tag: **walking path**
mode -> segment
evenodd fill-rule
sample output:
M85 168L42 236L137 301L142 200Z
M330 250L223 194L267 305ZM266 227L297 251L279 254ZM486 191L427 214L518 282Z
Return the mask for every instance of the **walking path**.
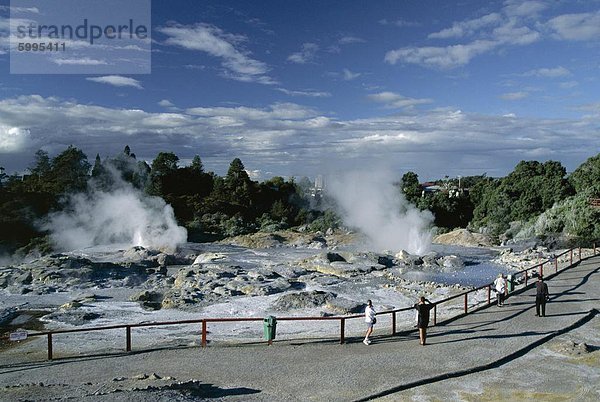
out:
M417 332L377 336L377 327L372 345L364 346L361 337L347 338L347 344L340 345L333 341L296 341L276 342L273 346L255 345L168 349L109 356L84 357L26 364L10 363L16 359L15 348L0 355L0 400L72 398L88 401L144 401L163 400L186 401L207 397L212 401L285 400L346 401L378 399L385 400L404 400L426 395L434 400L458 399L456 387L466 384L475 387L472 391L478 393L477 379L506 372L507 368L521 373L505 386L544 387L543 392L578 396L576 400L597 400L600 396L600 326L597 314L600 303L600 255L583 261L558 275L547 277L551 298L544 317L535 317L535 288L510 297L502 308L493 305L429 330L427 346L420 346ZM549 352L543 348L575 333L593 339L578 372L567 366L578 363ZM545 378L543 371L551 372L554 378ZM567 371L559 376L562 363Z

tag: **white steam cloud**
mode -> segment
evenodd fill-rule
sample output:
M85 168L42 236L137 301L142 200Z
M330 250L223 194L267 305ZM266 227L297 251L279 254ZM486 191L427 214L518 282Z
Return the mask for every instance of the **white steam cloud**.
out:
M152 249L175 250L177 245L187 241L187 233L186 229L177 225L172 207L159 197L148 197L128 183L122 183L118 189L109 192L98 190L92 190L85 194L78 194L71 197L69 201L69 206L67 210L56 213L50 215L45 227L50 230L52 243L58 248L64 250L72 250L101 245L120 245L141 246Z
M327 193L335 199L341 210L342 218L347 225L358 228L370 241L369 246L376 250L387 250L396 251L402 249L414 254L421 255L429 251L431 243L431 229L434 217L429 211L420 211L406 200L398 187L393 184L392 174L383 172L355 172L329 179L327 183Z

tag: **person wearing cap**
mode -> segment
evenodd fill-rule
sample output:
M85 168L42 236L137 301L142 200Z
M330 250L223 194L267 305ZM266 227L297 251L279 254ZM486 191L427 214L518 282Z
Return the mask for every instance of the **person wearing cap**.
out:
M536 284L536 299L535 303L536 307L536 316L545 317L545 311L546 301L548 300L549 294L547 284L543 281L543 277L544 276L540 275ZM541 309L541 316L540 313L540 307Z
M376 322L376 316L375 318L376 313L373 307L371 300L367 300L367 305L365 309L365 321L367 325L367 331L363 342L366 346L371 344L369 337L373 331L373 327Z
M435 306L423 296L421 296L419 302L413 306L417 311L418 316L417 325L419 330L420 344L424 346L426 343L426 332L428 327L430 315L430 310Z

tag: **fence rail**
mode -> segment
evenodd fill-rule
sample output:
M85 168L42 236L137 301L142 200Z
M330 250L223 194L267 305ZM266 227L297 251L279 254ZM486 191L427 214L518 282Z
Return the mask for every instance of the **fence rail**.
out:
M57 335L82 332L103 331L119 329L125 329L125 352L132 352L132 329L144 327L157 327L190 324L201 324L201 346L205 348L207 344L208 324L213 324L231 322L250 322L263 321L263 318L255 317L207 318L187 320L156 322L150 322L70 329L50 331L29 334L30 337L41 336L47 336L47 351L48 360L53 360L53 337ZM544 271L554 268L554 273L558 273L558 259L568 254L568 265L563 270L570 268L574 265L573 259L575 250L579 251L575 262L581 261L581 248L570 249L551 259L512 274L516 284L524 284L525 289L528 285L528 279L538 275L543 275ZM483 290L487 290L487 299L484 306L490 305L492 301L491 294L492 284L488 284L447 298L433 302L433 325L437 325L438 307L460 298L463 298L462 313L450 318L464 315L469 313L469 295ZM348 320L363 318L363 314L323 317L277 317L277 321L339 321L339 338L340 344L345 343L345 327ZM391 334L395 335L397 331L397 313L414 310L412 306L377 313L378 316L391 315ZM475 303L470 309L482 307L480 303ZM594 243L593 255L596 256L596 247Z

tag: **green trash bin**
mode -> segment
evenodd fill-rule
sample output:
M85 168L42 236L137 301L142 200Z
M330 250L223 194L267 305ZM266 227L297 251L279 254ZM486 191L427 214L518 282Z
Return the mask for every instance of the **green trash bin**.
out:
M508 293L512 293L514 289L514 279L512 275L508 275L507 278L507 285Z
M276 335L276 326L277 322L276 317L272 316L267 316L263 321L264 336L266 340L270 342L275 339Z

